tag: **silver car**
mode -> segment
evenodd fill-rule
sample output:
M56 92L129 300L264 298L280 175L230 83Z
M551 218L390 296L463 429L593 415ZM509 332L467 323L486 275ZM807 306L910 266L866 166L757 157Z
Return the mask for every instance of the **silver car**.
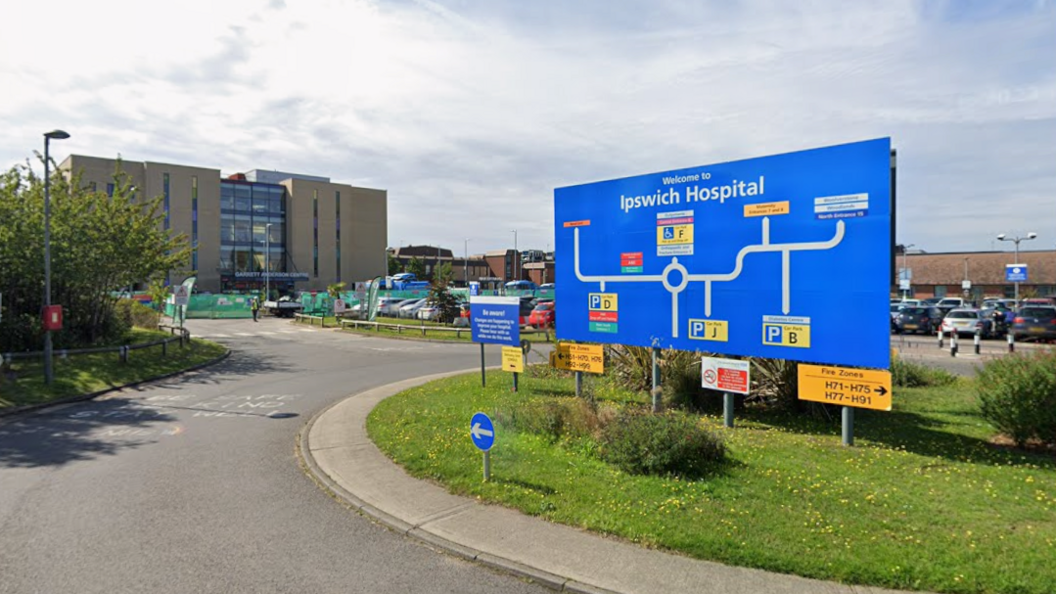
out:
M421 298L405 302L400 305L398 312L398 318L407 318L414 319L418 310L426 304L428 298Z
M994 331L993 320L982 310L971 308L958 308L948 312L942 322L942 332L947 333L955 332L959 335L967 334L972 335L979 333L982 338L988 338L992 336Z

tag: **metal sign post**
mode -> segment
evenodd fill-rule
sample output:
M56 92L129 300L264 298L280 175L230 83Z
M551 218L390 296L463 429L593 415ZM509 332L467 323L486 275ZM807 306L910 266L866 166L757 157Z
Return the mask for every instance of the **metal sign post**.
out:
M495 439L495 433L493 424L490 418L483 412L478 412L473 415L470 424L470 433L472 441L477 448L483 451L483 479L486 483L490 478L490 449L493 447Z

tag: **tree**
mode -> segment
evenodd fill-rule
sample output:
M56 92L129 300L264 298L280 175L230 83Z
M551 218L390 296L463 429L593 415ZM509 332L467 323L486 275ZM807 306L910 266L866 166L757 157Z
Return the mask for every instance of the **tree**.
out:
M391 276L403 271L402 266L399 260L395 256L390 253L387 257L388 267L388 275Z
M187 267L190 251L186 237L172 234L162 228L162 197L132 202L132 185L118 163L113 196L82 186L80 175L75 172L69 179L55 167L51 182L51 301L64 307L64 328L54 334L56 346L76 346L122 335L128 330L113 310L117 299L112 293L124 287L163 279L168 271ZM34 173L28 163L11 168L0 177L0 290L3 294L5 314L0 322L0 350L38 350L42 343L40 313L43 303L43 179Z
M439 308L439 320L442 322L451 322L458 313L458 302L454 295L449 291L449 286L453 276L452 268L450 262L444 262L436 269L430 289L430 293L428 298L430 303Z
M406 271L415 274L416 278L420 280L424 279L425 275L425 266L422 260L415 256L413 256L406 267Z

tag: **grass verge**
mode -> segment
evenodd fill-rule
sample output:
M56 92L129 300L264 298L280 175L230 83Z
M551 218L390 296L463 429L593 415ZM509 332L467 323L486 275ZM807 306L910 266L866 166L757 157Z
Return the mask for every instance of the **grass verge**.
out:
M398 320L394 318L378 318L379 325L375 327L364 325L357 328L350 325L344 325L343 330L352 333L367 335L393 337L421 338L468 343L472 343L472 333L471 328L467 327L456 328L448 324L442 324L437 322L412 320ZM522 338L535 342L553 342L555 338L553 332L548 332L531 328L522 328L520 332ZM332 329L339 326L336 318L329 317L325 319L325 326Z
M707 478L690 481L671 477L631 476L596 458L593 438L558 438L513 430L501 422L511 410L533 399L575 398L572 379L552 373L522 375L519 393L510 392L510 375L492 371L483 389L476 374L438 381L384 400L370 415L367 430L379 447L416 477L442 482L453 492L513 507L525 513L703 559L848 583L958 593L1051 593L1056 574L1056 465L1051 457L990 446L991 431L978 415L970 380L932 388L896 388L893 412L857 410L855 448L841 446L839 420L782 416L749 409L738 414L736 429L723 429L721 416L703 415L700 421L726 437L729 463ZM492 481L481 482L481 455L468 437L468 421L475 411L484 411L497 420L496 443L491 455ZM600 378L588 388L603 406L633 406L645 402L645 395L623 392Z
M168 345L167 354L163 355L160 346L130 351L128 364L121 362L117 353L74 355L64 358L57 354L53 359L54 380L51 386L45 385L42 360L15 359L7 373L0 375L0 409L44 403L98 391L111 387L128 384L190 368L221 356L227 350L222 345L198 339L193 339L182 348L175 342ZM170 337L169 333L136 329L129 344L137 344Z

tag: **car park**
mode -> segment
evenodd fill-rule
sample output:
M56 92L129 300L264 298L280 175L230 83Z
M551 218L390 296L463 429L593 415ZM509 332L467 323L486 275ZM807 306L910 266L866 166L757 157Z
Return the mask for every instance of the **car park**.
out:
M1056 306L1034 305L1026 305L1017 312L1013 320L1011 331L1016 340L1028 339L1045 340L1056 339Z
M993 320L986 316L982 310L971 308L958 308L952 310L943 317L942 326L943 332L948 333L955 332L959 335L972 335L979 333L982 338L990 338L993 334Z

